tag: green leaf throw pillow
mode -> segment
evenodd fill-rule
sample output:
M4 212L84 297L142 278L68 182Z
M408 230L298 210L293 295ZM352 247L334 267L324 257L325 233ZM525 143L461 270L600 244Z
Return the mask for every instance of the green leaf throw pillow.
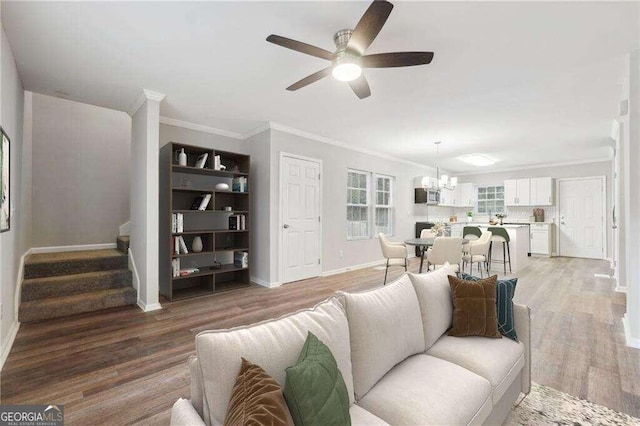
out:
M308 332L307 338L295 366L287 367L284 393L286 401L296 426L327 425L351 425L349 410L349 399L347 389L342 375L337 366L336 360L328 347L313 334Z
M496 291L497 318L498 320L498 329L501 334L515 341L518 341L515 326L513 303L512 299L513 299L517 282L517 278L497 280ZM465 280L476 281L480 280L480 278L463 273L461 273L461 278Z

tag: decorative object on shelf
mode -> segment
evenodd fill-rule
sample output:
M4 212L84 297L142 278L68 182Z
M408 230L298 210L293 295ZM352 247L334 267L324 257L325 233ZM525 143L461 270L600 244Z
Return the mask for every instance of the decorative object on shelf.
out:
M498 213L495 215L499 220L499 224L502 225L503 225L503 219L507 217L507 214L503 213Z
M467 220L468 222L472 222L473 220L473 211L468 211L466 212Z
M535 222L544 222L544 218L545 214L544 213L544 209L540 208L535 208L534 207L533 212L535 218Z
M219 183L215 185L215 189L219 191L228 191L230 188L228 184L226 183Z
M237 177L232 180L232 191L237 192L247 192L248 190L247 181L246 177Z
M448 175L444 175L440 176L439 168L439 164L437 162L436 167L436 181L431 180L428 176L422 177L422 186L425 191L430 190L439 190L443 189L450 190L454 190L457 185L458 181L457 177L451 177L450 180ZM434 142L437 150L436 156L436 160L440 159L439 158L439 146L441 143L441 141Z
M457 215L453 215L449 217L449 222L451 223L455 223L459 220L458 219Z
M220 155L215 155L214 158L214 170L221 170L220 168L221 164L221 160Z
M182 177L180 183L180 187L185 188L192 188L193 185L191 179L190 179L186 177Z
M198 235L193 238L192 246L192 250L194 253L198 253L202 252L203 248L203 243L202 238Z
M438 222L434 224L432 228L432 231L436 233L437 236L444 236L445 232L445 224L441 222Z
M234 255L234 265L238 267L245 268L249 267L248 266L248 253L246 252L235 252Z
M232 212L233 211L233 207L231 206L225 206L221 209L228 212Z
M182 148L178 154L178 164L181 166L186 166L187 164L187 155L185 152L184 148Z
M4 232L10 230L10 139L2 127L0 127L0 131L2 138L0 145L0 232Z

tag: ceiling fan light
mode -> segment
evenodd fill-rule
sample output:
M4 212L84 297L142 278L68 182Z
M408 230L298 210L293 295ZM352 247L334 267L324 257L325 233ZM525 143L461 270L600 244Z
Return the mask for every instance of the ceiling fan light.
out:
M352 81L360 77L362 73L362 69L358 61L358 58L348 55L342 55L335 60L333 69L332 74L334 78L340 81Z

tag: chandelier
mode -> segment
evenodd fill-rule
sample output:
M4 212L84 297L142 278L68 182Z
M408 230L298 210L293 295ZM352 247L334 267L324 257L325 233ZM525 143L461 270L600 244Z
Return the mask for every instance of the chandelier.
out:
M423 189L428 190L440 190L444 189L449 190L454 190L457 185L457 177L453 177L449 178L449 176L445 174L440 176L439 168L439 164L437 162L436 167L436 178L435 182L427 176L422 178L422 185ZM439 146L441 143L441 141L435 141L436 149L436 159L439 160Z

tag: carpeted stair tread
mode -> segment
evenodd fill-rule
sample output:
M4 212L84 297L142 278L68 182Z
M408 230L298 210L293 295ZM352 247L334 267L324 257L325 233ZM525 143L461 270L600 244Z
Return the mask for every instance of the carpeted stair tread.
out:
M24 278L27 279L65 275L77 274L100 271L120 269L126 269L128 266L128 256L116 249L106 249L102 250L93 250L70 252L46 253L30 255L25 262Z
M25 279L22 284L21 301L24 302L40 299L85 293L94 291L131 286L132 280L132 272L127 269L102 271L77 274Z
M19 322L28 322L61 317L76 314L110 308L135 304L138 295L133 287L124 287L122 288L110 289L78 294L69 296L57 297L35 300L27 302L22 302L19 311Z

